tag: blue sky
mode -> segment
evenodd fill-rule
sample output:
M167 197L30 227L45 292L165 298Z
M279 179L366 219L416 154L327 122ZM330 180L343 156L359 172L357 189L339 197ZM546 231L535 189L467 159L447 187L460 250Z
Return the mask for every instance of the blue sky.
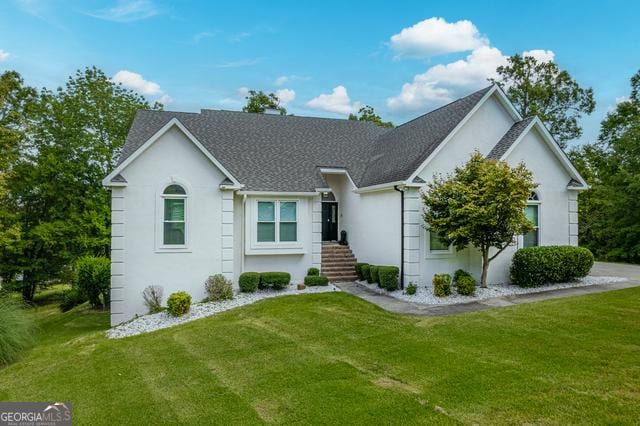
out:
M477 2L351 2L248 2L172 2L160 0L111 0L89 1L39 0L1 1L0 6L0 72L11 68L21 73L28 84L52 88L61 85L76 69L96 64L114 79L144 94L150 100L162 99L170 110L197 111L201 108L241 109L246 88L278 91L290 112L300 115L342 117L364 104L372 105L385 118L398 124L486 85L486 77L510 54L527 52L540 58L553 57L560 67L569 71L584 87L593 87L598 105L594 114L582 120L584 135L578 143L595 140L600 122L610 107L629 92L629 79L640 67L640 2L557 2L535 1L518 5L511 1Z

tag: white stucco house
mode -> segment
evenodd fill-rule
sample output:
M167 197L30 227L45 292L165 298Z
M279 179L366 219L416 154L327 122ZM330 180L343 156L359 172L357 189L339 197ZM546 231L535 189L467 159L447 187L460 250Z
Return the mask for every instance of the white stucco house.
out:
M204 297L204 279L220 272L236 283L242 271L290 271L294 282L302 281L309 267L318 267L333 280L353 278L352 257L345 251L336 256L326 241L335 241L346 230L350 252L361 262L401 267L401 283L429 283L434 274L464 269L479 277L481 270L481 254L472 248L457 252L423 228L419 192L436 173L445 174L467 161L473 150L514 165L524 160L539 185L526 210L536 225L536 231L520 238L491 263L489 282L506 282L510 261L515 250L526 245L577 245L577 192L588 186L538 118L522 118L499 87L492 85L390 130L367 122L212 110L191 113L140 110L133 123L116 168L103 181L112 192L112 325L146 312L141 291L149 285L162 285L166 295L182 289L198 300Z

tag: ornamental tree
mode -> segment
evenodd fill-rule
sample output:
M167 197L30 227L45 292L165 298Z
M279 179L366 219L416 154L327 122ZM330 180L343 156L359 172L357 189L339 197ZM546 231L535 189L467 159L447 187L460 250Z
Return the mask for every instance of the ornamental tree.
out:
M423 216L426 228L454 246L458 251L470 246L476 247L482 253L482 265L481 286L487 288L487 275L489 264L512 243L516 236L531 231L534 225L525 217L525 209L528 197L536 186L531 173L522 163L512 169L506 162L486 159L476 150L464 166L456 168L453 173L444 177L438 175L422 195L424 207Z

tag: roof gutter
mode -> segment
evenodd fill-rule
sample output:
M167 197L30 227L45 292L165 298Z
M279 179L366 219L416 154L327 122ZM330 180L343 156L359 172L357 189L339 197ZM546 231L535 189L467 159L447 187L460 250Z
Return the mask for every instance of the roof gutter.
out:
M404 186L400 185L395 185L393 190L400 192L401 196L400 201L400 206L401 228L401 237L400 274L399 281L401 289L404 289L404 191Z

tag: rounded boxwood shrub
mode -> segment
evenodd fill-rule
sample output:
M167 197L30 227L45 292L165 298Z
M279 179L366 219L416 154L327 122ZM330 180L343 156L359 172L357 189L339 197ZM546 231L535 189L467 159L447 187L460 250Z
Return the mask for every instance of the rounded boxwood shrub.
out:
M317 268L313 267L308 269L307 274L309 276L319 276L320 274L320 270Z
M468 296L475 294L476 285L476 281L470 274L466 274L458 277L458 278L455 282L456 289L457 293L461 295Z
M454 272L453 281L454 283L458 281L460 277L465 276L471 276L468 272L462 269L459 269Z
M394 266L378 266L378 275L380 286L388 291L393 291L399 289L399 268Z
M364 264L362 265L361 266L361 270L362 280L364 280L368 282L370 282L371 278L370 271L370 265L368 264Z
M189 312L191 304L191 296L187 293L183 291L179 291L171 294L167 300L167 309L169 313L173 316L181 316Z
M435 274L432 281L434 288L434 295L438 297L443 297L447 296L451 294L451 276L448 274Z
M367 265L367 263L362 262L359 262L355 263L355 271L358 278L361 281L365 279L362 272L362 267L363 265Z
M239 280L239 287L241 292L251 293L256 291L260 283L260 273L256 272L245 272L240 275Z
M205 301L210 301L229 300L233 299L233 290L231 281L226 278L221 274L215 274L217 275L210 276L205 283L205 289L208 295Z
M287 287L290 283L291 279L291 275L286 272L262 272L261 277L260 284L262 288L269 288L277 290L283 289Z
M539 246L519 249L514 255L510 271L511 282L522 287L533 287L551 283L559 283L571 281L587 275L594 263L594 255L587 249L582 247L568 246Z
M405 293L408 295L415 295L417 291L417 285L413 283L410 283L405 289Z
M329 281L327 277L326 276L316 275L307 275L304 280L304 284L307 286L327 286Z
M378 273L379 267L375 265L370 265L369 270L369 278L368 283L379 283L379 277Z

